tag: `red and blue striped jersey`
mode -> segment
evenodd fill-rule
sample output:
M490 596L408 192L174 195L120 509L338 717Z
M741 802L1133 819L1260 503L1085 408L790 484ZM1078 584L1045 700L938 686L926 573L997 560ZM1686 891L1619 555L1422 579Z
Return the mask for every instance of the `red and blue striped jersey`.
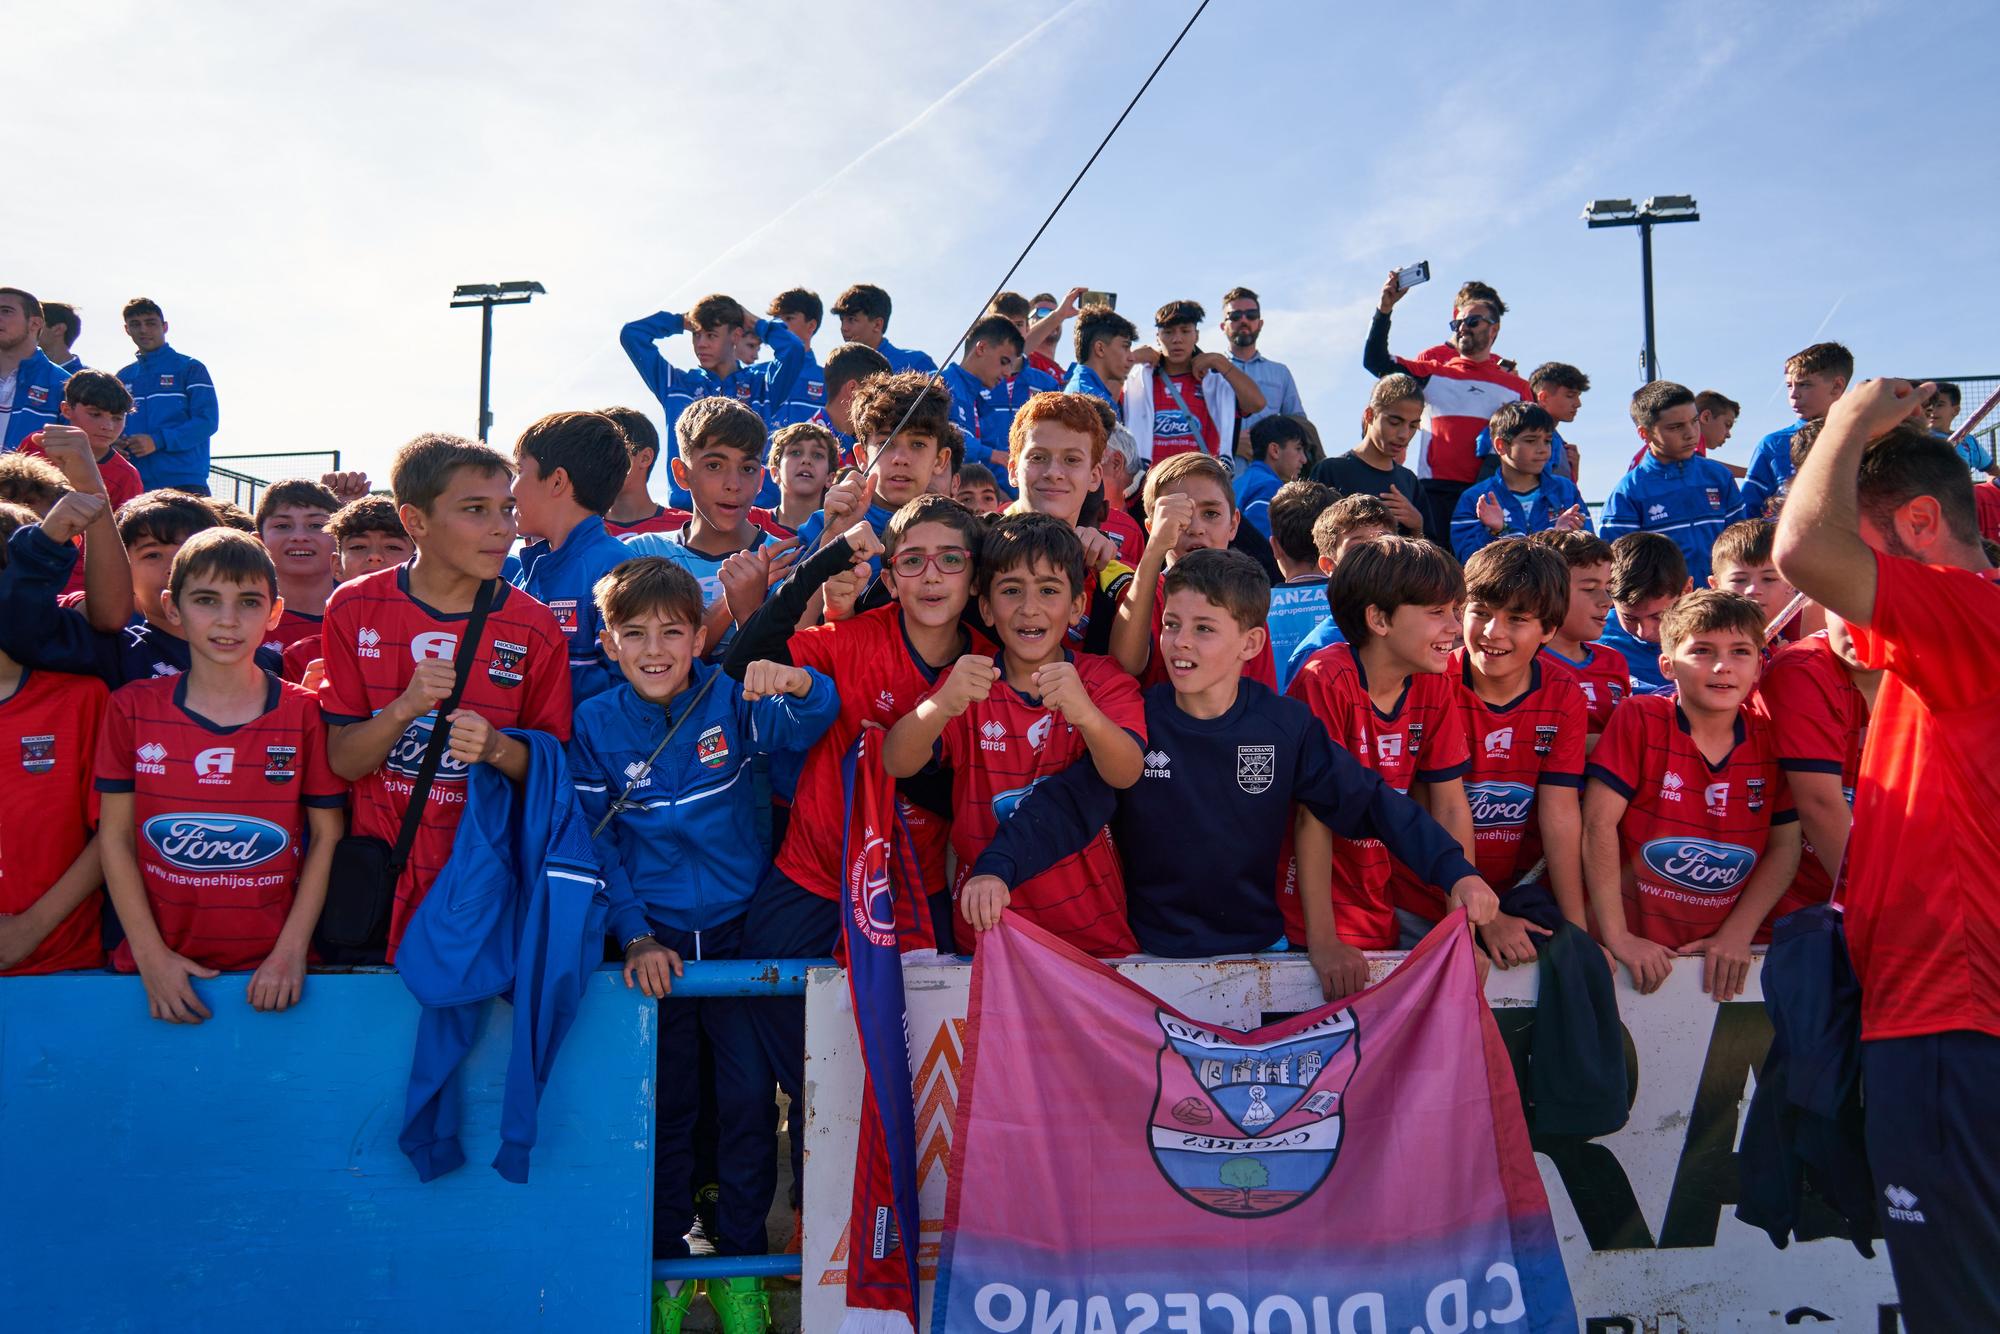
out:
M91 780L108 689L98 678L45 671L25 671L14 693L0 702L0 914L25 913L64 873L86 846L98 816ZM3 973L27 975L102 965L101 897L94 892L58 925L28 957Z
M188 709L185 676L130 683L111 695L99 741L95 775L97 792L132 794L134 849L154 920L169 949L218 970L256 968L271 953L291 908L300 871L306 806L340 808L348 790L326 764L324 725L315 694L269 675L265 712L249 722L225 727ZM114 968L134 970L129 942L122 942L111 956Z

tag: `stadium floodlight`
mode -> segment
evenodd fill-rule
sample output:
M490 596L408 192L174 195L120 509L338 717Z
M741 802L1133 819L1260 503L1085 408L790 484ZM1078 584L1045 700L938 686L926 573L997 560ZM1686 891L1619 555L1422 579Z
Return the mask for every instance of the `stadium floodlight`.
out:
M492 420L490 409L490 376L492 345L492 310L497 305L524 304L546 291L542 284L532 281L512 281L503 283L461 284L454 288L450 305L452 309L478 307L482 312L482 337L480 371L478 438L483 442L487 440Z
M1590 228L1631 226L1640 229L1642 270L1643 332L1642 366L1645 382L1659 379L1656 349L1652 265L1652 228L1656 224L1700 221L1696 200L1690 195L1655 195L1635 206L1631 199L1599 199L1588 204L1582 216Z

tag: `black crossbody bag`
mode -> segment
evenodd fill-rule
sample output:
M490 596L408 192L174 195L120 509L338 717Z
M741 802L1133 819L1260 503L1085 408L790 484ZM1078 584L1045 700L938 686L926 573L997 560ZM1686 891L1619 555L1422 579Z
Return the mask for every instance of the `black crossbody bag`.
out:
M451 694L439 705L395 844L373 836L349 834L335 846L329 878L326 901L314 933L314 947L322 962L337 964L381 962L385 954L397 882L405 866L428 805L428 797L449 742L448 716L458 707L467 684L490 607L498 594L496 581L486 581L478 591L453 661L454 677Z

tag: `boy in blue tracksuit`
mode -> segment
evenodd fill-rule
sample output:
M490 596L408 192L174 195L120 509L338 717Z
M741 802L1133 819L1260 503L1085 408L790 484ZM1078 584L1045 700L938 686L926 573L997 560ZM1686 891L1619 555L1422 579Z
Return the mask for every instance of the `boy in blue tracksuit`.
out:
M598 412L552 413L531 424L518 440L515 455L517 472L512 491L521 533L533 537L520 553L518 567L505 575L509 581L552 609L566 639L573 700L577 703L613 687L621 678L600 640L600 625L592 592L600 579L635 553L605 528L604 515L618 496L630 467L628 441L613 418Z
M1745 507L1744 518L1769 518L1772 503L1781 498L1794 472L1791 450L1795 435L1808 421L1823 418L1851 381L1854 369L1853 354L1841 344L1828 342L1811 345L1790 357L1784 365L1787 398L1798 419L1794 423L1767 434L1754 446L1741 488Z
M1555 449L1555 418L1538 404L1518 400L1501 406L1492 416L1488 426L1500 463L1493 475L1471 486L1462 494L1454 510L1450 535L1453 552L1462 563L1488 544L1505 536L1524 536L1554 528L1590 530L1588 510L1571 480L1546 469Z
M599 584L596 597L603 644L624 682L578 706L568 755L580 805L596 836L609 899L609 928L624 952L626 982L657 998L668 996L683 959L738 958L746 906L768 863L750 768L752 756L812 746L840 711L832 681L817 672L768 661L750 662L740 685L701 662L702 591L688 571L661 557L628 561ZM698 1109L694 1064L699 1032L708 1036L715 1063L720 1194L714 1243L721 1254L762 1254L766 1248L763 1210L775 1187L775 1109L767 1073L745 1000L702 1000L661 1006L655 1200L655 1254L686 1255L683 1237L691 1224L691 1137ZM767 1305L758 1279L729 1279L708 1289L726 1328L763 1328L750 1316ZM656 1289L656 1328L678 1329L692 1289ZM670 727L679 729L654 759Z
M1721 531L1744 516L1744 503L1733 476L1723 464L1696 454L1700 433L1694 392L1678 384L1657 380L1636 390L1630 405L1631 419L1648 448L1640 463L1613 487L1602 512L1599 534L1609 542L1633 532L1658 532L1672 539L1683 553L1689 573L1698 587L1706 584L1711 571L1711 549Z
M126 331L137 349L138 359L117 372L135 402L119 446L131 457L147 490L171 487L206 495L209 489L210 445L220 420L215 385L205 365L166 344L167 323L158 304L142 296L127 303L122 312Z
M803 366L788 395L772 414L766 414L767 426L774 433L785 426L810 421L826 407L827 399L824 370L813 353L812 344L823 318L823 305L816 292L797 286L780 293L772 299L767 311L768 317L782 322L804 348Z
M754 320L735 299L716 293L702 298L684 315L664 311L623 325L619 343L665 411L668 460L679 457L674 427L682 411L696 399L721 394L755 410L765 423L767 431L783 424L783 410L804 368L806 348L781 320ZM697 368L685 371L672 365L657 351L656 341L686 332L691 336ZM742 364L739 360L738 333L751 328L771 351L775 360ZM689 509L689 493L668 468L669 505ZM775 503L775 487L769 497L759 497L759 503Z

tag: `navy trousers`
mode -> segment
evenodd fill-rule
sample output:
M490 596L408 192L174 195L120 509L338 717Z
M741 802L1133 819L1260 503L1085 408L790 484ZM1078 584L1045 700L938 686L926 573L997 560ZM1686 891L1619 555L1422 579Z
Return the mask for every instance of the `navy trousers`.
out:
M739 958L821 958L833 955L841 927L839 903L809 892L773 867L750 899L745 916ZM788 1096L791 1104L787 1121L793 1177L791 1201L794 1208L801 1207L803 1171L803 1086L805 1059L805 1011L798 997L772 997L745 1002L749 1020L765 1063L762 1073L767 1105L772 1079ZM765 1210L769 1209L775 1190L774 1178L762 1197Z

